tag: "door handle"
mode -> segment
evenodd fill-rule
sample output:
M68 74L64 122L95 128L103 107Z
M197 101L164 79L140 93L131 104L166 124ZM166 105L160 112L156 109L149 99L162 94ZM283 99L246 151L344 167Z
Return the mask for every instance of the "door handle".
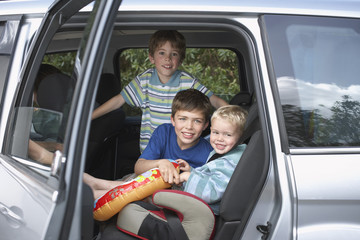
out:
M5 205L1 203L0 204L0 213L5 216L7 220L10 220L10 225L15 228L17 228L24 224L24 221L22 217L17 214L12 210L11 211L11 206L10 208Z

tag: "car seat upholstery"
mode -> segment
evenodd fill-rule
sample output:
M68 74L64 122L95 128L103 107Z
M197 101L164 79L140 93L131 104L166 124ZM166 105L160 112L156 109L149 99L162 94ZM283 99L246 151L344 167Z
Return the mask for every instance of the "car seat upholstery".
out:
M36 99L39 109L33 112L33 117L32 121L35 132L31 132L31 139L41 141L55 140L56 141L62 142L64 136L65 130L66 119L75 85L75 81L67 75L59 72L59 73L50 74L41 79L37 88L36 95Z
M64 112L65 105L70 102L72 95L74 89L75 83L73 79L67 75L62 73L54 73L56 74L51 74L45 77L39 84L37 92L37 101L40 107L43 108L52 110L60 112Z
M258 109L257 104L253 104L249 109L247 119L244 127L244 131L242 135L239 140L239 143L243 143L247 144L249 141L251 137L256 131L260 129L260 125L258 113Z
M117 109L91 121L90 131L85 171L90 174L97 177L109 179L112 179L115 171L117 158L117 149L116 142L110 141L106 143L106 140L114 136L122 129L125 118L125 112L121 109ZM98 89L96 96L96 106L101 105L113 97L120 93L120 83L113 73L103 73L100 78ZM107 157L107 150L111 151L110 157Z
M100 105L104 103L110 99L114 96L120 93L121 90L121 86L119 81L114 74L110 73L103 73L100 77L100 79L96 97L96 102Z
M214 230L215 222L215 217L210 207L201 199L189 193L183 191L171 190L158 190L153 194L152 201L154 205L149 203L140 201L128 204L118 215L117 222L118 229L135 236L140 236L147 239L160 240L164 239L185 240L185 239L204 240L211 239Z
M238 105L242 107L246 110L249 110L250 107L252 102L252 97L250 93L248 92L239 92L230 100L229 104L234 105Z

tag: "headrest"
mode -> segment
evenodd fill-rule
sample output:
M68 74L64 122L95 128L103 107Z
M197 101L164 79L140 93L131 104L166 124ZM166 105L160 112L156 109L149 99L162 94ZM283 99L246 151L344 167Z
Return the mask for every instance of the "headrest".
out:
M231 99L229 103L232 105L238 105L242 107L247 110L248 110L249 106L250 108L251 102L251 94L248 92L239 92Z
M57 73L46 76L39 84L37 95L37 102L41 108L49 109L63 113L64 105L71 100L72 95L74 88L74 84L75 86L74 80L65 74L60 73Z

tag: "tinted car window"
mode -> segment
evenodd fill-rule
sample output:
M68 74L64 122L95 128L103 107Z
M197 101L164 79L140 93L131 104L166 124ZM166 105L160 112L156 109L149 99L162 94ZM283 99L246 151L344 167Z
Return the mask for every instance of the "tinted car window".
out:
M16 35L18 29L19 21L15 20L11 21L0 21L0 98L1 100L2 93L4 88L6 75L12 51L13 46L15 41Z
M16 160L35 170L36 170L48 176L53 159L53 153L57 151L63 152L63 145L65 138L65 132L71 103L76 81L72 75L70 70L63 67L68 65L74 66L69 63L70 58L62 58L58 57L56 61L50 61L52 58L45 54L41 65L36 75L35 79L30 79L25 85L25 80L23 80L23 88L20 88L16 102L11 114L10 125L8 132L7 146L6 153L11 156Z
M358 122L360 115L360 21L352 19L283 16L266 16L265 21L269 39L269 43L286 126L290 147L303 147L314 146L318 147L329 146L360 146L360 128Z

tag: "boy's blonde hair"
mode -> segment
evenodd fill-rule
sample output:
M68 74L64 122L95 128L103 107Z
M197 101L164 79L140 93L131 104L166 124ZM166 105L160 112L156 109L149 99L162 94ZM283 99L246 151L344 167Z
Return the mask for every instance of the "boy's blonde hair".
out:
M188 90L179 91L176 95L173 100L172 107L172 117L174 117L176 113L176 112L181 111L201 111L206 121L209 121L212 109L212 106L208 97L200 91L195 89L186 89Z
M186 41L183 35L177 31L175 30L159 30L154 33L151 37L149 43L149 55L153 57L156 50L158 48L165 44L168 40L171 43L172 47L178 49L180 56L180 62L181 62L185 59L186 51Z
M211 118L211 122L215 119L220 119L229 121L237 126L240 131L240 135L242 135L244 130L245 125L247 116L248 114L246 110L241 107L237 105L227 105L219 108L214 112Z

